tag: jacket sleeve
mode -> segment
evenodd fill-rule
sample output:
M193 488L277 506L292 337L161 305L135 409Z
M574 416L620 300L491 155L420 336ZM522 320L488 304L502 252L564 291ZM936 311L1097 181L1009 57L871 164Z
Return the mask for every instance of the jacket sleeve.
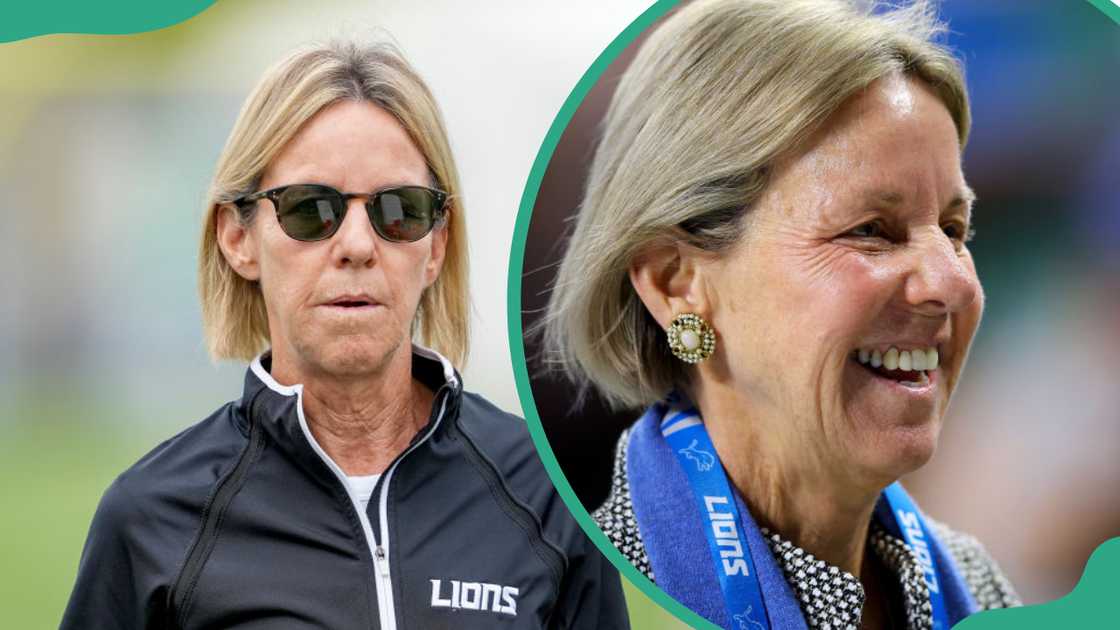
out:
M80 559L76 581L60 625L63 630L93 628L108 630L154 628L160 625L161 597L167 590L154 587L156 575L154 558L148 557L136 538L142 534L144 511L126 489L124 477L117 479L104 494L95 513Z
M627 607L618 571L581 531L575 537L574 548L569 554L569 563L554 611L549 623L549 628L555 630L625 630L630 628Z

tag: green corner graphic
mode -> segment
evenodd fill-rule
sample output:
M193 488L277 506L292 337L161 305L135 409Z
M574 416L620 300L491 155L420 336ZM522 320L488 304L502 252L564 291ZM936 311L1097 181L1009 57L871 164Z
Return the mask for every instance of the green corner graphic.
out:
M526 362L521 315L522 269L530 220L544 175L562 134L585 97L612 61L647 28L677 4L679 0L660 0L644 12L616 37L596 59L575 86L551 124L531 168L520 203L510 250L507 295L507 312L510 349L517 389L532 437L546 468L562 499L593 542L627 579L651 599L682 621L696 628L713 629L717 627L670 597L631 565L595 524L566 479L549 443L535 405ZM1106 599L1120 575L1120 538L1114 538L1102 544L1091 556L1082 579L1072 593L1056 601L1014 609L987 611L974 614L954 627L965 630L1028 630L1061 627L1094 628L1113 622L1111 612L1106 606ZM1113 21L1120 25L1120 7L1111 0L1086 0Z
M0 43L55 33L106 34L126 34L150 31L173 25L193 17L211 5L215 0L181 0L154 2L138 0L112 0L108 2L90 2L79 0L55 0L44 2L14 2L6 8L4 19L0 21Z
M1118 24L1120 24L1120 4L1118 4L1112 0L1088 0L1089 3L1099 10Z
M969 617L955 626L955 630L1007 630L1055 628L1094 628L1113 627L1115 613L1110 606L1115 597L1117 579L1120 575L1120 538L1113 538L1100 545L1089 558L1083 576L1070 594L1055 601L1019 608L989 611Z

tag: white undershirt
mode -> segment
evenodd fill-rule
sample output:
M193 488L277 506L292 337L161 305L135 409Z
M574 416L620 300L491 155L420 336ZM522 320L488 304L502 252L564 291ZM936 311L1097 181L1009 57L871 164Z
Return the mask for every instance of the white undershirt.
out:
M348 483L353 494L359 498L361 510L366 513L368 504L377 483L381 475L375 473L374 475L358 476L347 476Z

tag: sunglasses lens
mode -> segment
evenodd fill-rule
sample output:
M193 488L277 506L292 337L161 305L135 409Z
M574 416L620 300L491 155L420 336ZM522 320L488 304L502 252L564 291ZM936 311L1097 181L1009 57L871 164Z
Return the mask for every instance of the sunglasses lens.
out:
M379 234L387 240L401 242L412 242L422 238L431 231L439 217L443 200L439 193L425 188L415 187L403 187L382 191L371 200L370 215L371 221Z
M309 185L296 185L288 188L280 195L278 217L281 226L285 233L292 238L303 241L313 241L328 238L336 232L340 224L345 205L343 200L337 192L324 187Z

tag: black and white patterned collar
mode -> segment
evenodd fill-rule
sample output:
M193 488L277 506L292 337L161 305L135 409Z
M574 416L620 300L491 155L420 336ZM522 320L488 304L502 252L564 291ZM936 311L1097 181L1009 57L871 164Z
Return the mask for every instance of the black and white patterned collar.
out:
M858 577L820 559L777 534L762 527L762 532L803 611L808 627L830 630L855 630L859 627L866 596L864 588ZM917 559L903 541L890 535L876 525L872 525L868 541L871 549L883 564L895 577L900 586L909 630L927 630L932 628L932 610L928 590Z

